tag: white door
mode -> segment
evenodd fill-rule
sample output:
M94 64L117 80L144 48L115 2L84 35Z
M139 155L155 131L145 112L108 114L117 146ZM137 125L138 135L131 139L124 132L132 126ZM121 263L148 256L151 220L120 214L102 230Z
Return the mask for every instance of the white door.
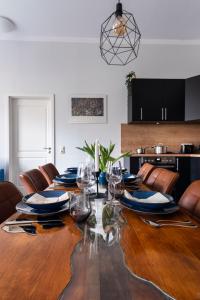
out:
M19 178L19 174L47 163L50 162L54 163L54 96L47 97L41 96L24 96L22 97L9 97L9 174L9 180L12 181L23 193L23 188L21 185Z

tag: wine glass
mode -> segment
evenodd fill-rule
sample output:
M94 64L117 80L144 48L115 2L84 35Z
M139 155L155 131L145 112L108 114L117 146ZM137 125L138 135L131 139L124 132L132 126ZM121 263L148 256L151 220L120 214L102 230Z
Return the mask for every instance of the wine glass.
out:
M110 161L108 161L106 165L106 179L108 183L107 190L107 196L109 201L111 195L112 198L111 192L110 194L111 188L111 184L110 177L112 173L112 162Z
M87 193L84 197L84 194L79 194L81 195L74 195L72 200L71 198L70 201L70 213L71 217L76 221L74 222L81 222L83 221L90 215L91 211L91 205L89 200L89 196Z
M122 179L122 171L121 164L122 163L118 162L114 164L109 164L108 167L106 175L106 177L108 181L108 188L110 193L112 194L112 185L113 187L113 198L111 200L111 204L116 203L117 205L118 201L115 196L116 194L116 185L120 183Z
M78 186L81 190L81 194L80 195L76 195L74 200L75 200L70 208L70 213L72 217L75 221L80 222L87 218L91 212L91 205L90 205L88 189L94 185L95 183L95 177L94 168L93 164L87 161L86 163L81 163L78 168L76 181Z
M84 195L88 189L88 188L92 187L95 183L95 179L94 164L90 163L81 163L78 168L77 176L76 181L78 186L82 191Z

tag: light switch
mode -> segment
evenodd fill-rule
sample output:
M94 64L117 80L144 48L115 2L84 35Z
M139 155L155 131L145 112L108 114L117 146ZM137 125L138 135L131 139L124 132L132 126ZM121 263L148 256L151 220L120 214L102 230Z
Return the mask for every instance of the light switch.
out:
M65 154L65 146L61 146L60 151L60 153Z

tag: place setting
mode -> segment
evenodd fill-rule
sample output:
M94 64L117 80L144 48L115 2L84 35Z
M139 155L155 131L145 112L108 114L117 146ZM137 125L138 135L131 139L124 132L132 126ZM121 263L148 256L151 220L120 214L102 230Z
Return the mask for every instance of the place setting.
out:
M30 194L23 197L21 201L16 204L16 211L21 214L17 219L13 220L9 220L5 222L2 228L5 231L11 233L27 233L32 235L36 235L36 230L37 224L41 225L43 229L50 229L56 227L61 227L65 225L62 220L58 215L69 211L69 203L71 195L69 192L61 191L57 191L47 190L39 192Z

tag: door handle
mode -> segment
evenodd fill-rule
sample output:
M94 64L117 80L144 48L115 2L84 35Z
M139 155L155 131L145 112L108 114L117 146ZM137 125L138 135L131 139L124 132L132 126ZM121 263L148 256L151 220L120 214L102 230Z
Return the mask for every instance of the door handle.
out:
M49 155L51 152L51 147L45 147L42 149L48 150Z

